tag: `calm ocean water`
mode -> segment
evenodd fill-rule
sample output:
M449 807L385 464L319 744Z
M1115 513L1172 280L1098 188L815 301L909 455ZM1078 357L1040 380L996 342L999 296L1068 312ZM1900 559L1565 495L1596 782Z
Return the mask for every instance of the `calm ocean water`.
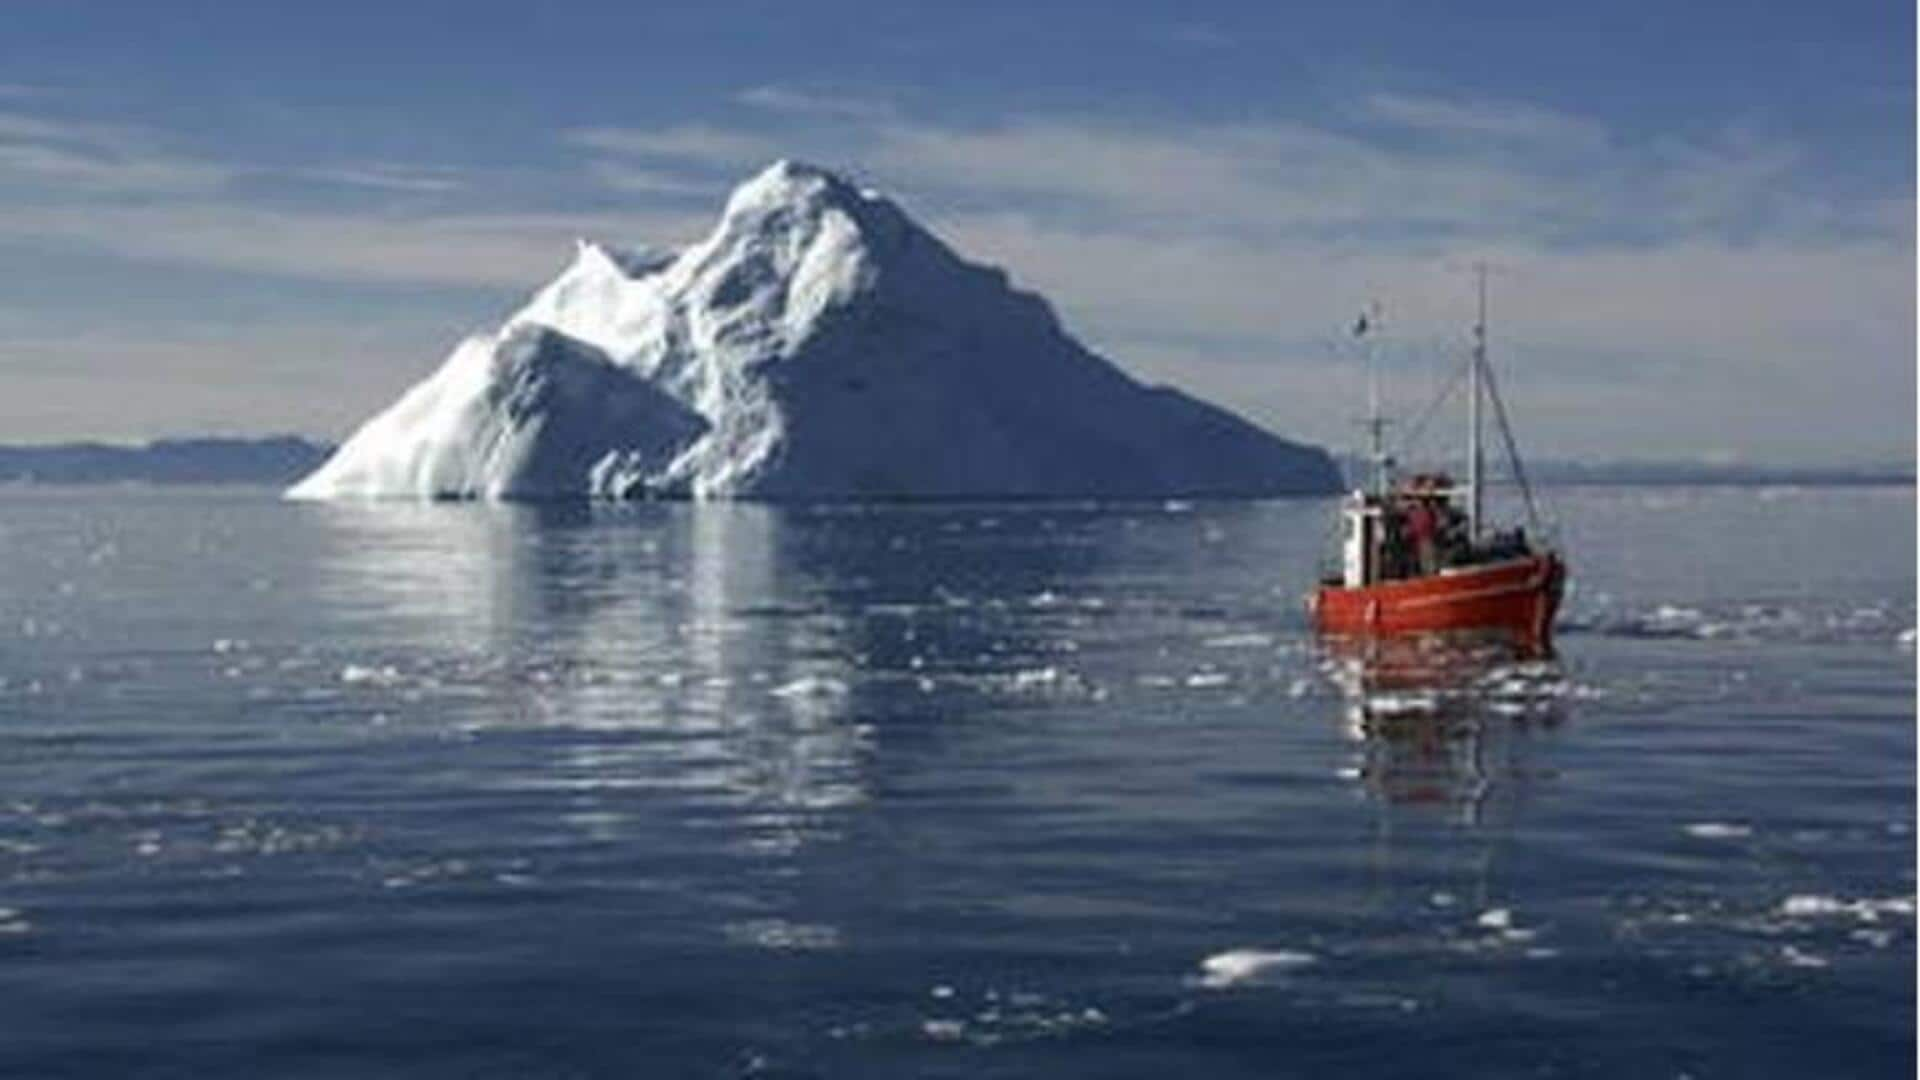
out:
M909 1076L1899 1076L1914 1073L1915 501L1912 489L1556 491L1576 577L1556 660L1326 653L1308 635L1300 605L1332 511L1328 502L893 507L288 505L266 492L16 491L0 494L0 1076L348 1077Z

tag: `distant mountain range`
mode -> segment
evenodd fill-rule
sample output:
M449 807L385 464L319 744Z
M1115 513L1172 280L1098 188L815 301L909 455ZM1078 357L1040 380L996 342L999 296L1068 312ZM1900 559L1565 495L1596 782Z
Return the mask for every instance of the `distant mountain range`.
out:
M0 483L60 485L120 483L178 484L285 485L314 469L332 453L334 447L289 435L257 438L183 438L155 440L140 446L89 442L0 447Z

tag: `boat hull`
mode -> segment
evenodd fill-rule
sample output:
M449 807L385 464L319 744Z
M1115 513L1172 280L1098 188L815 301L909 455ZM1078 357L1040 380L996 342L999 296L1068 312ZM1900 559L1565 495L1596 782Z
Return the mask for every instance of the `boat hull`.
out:
M1310 598L1309 606L1316 628L1326 634L1364 636L1471 631L1505 632L1524 642L1548 643L1566 580L1564 564L1551 552L1476 566L1458 568L1431 575L1353 588L1322 584Z

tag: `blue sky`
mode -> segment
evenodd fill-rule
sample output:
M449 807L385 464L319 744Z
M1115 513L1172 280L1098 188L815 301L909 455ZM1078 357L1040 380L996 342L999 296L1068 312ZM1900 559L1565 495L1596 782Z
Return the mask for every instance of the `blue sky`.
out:
M1369 298L1386 304L1397 396L1416 401L1466 324L1471 260L1495 262L1496 344L1527 443L1543 455L1829 461L1911 456L1914 434L1914 24L1911 4L1162 4L388 4L10 4L0 16L0 441L292 429L335 438L432 367L462 334L504 315L566 260L574 235L667 245L700 236L731 183L783 154L843 168L888 191L958 248L1050 296L1082 339L1143 378L1180 384L1293 436L1343 444L1360 385L1338 330Z

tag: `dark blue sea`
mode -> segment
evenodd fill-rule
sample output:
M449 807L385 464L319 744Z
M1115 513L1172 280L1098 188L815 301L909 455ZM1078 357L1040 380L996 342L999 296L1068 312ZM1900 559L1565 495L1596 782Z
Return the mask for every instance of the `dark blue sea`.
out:
M9 1077L1912 1077L1915 1065L1915 500L1912 488L1593 489L1551 491L1575 575L1554 658L1424 646L1369 653L1316 643L1301 610L1333 509L1327 500L1116 505L288 505L267 491L11 490L0 494L0 1074Z

